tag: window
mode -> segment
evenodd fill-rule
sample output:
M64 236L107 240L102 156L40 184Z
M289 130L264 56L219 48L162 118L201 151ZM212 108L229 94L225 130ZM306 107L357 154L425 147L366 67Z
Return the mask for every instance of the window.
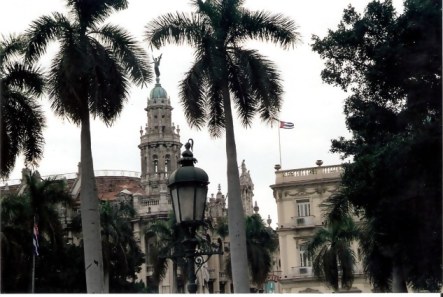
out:
M155 155L153 157L153 172L156 173L158 172L158 157L159 156Z
M300 266L303 267L310 267L312 266L312 262L310 257L309 257L307 249L307 245L306 244L302 244L299 249L300 255Z
M165 172L169 172L171 171L170 160L170 156L168 153L165 157Z
M304 200L301 200L297 201L297 209L298 217L305 217L310 216L310 204L308 199Z

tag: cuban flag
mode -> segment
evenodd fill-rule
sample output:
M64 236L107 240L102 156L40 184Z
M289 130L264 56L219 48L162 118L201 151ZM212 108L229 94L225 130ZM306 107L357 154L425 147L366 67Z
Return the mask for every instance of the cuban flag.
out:
M280 128L285 129L293 129L294 127L294 123L290 122L280 121Z
M37 223L34 223L33 234L33 240L34 254L38 256L39 256L39 250L38 252L39 246L38 237L39 233L38 231L38 227Z

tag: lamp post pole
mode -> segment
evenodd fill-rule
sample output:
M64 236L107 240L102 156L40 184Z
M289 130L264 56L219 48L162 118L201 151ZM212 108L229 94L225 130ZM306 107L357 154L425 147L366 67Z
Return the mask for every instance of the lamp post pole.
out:
M198 242L195 236L195 227L191 226L191 227L186 228L186 238L183 242L184 246L185 246L185 250L187 261L188 284L187 287L189 293L194 294L197 292L196 276L195 269L195 249Z

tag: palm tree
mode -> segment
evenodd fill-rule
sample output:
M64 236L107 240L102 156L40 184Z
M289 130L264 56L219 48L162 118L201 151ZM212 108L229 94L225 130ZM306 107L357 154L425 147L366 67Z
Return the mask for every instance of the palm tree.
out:
M308 244L308 253L313 259L313 267L314 273L318 278L323 279L337 292L339 289L339 276L341 273L341 287L349 290L352 286L354 278L353 267L355 263L355 256L351 246L352 242L358 238L358 230L353 220L350 216L344 216L337 220L326 220L325 227L318 230Z
M228 221L231 237L234 289L235 293L249 293L247 263L245 225L243 208L241 203L239 178L231 103L231 95L242 122L246 127L251 125L254 115L258 112L263 120L271 120L280 109L282 90L278 73L273 63L254 50L245 49L242 45L247 39L256 39L274 42L286 48L298 42L298 34L293 21L279 14L275 15L265 12L252 12L242 7L243 0L192 0L197 12L186 15L182 13L166 14L149 23L146 32L147 41L157 48L170 43L181 45L187 43L196 47L196 60L180 85L180 95L186 118L192 127L201 128L207 121L211 136L220 136L222 128L226 130L226 143L229 217Z
M104 260L105 292L115 291L130 279L134 282L136 278L136 272L138 272L142 263L143 255L134 237L130 221L135 215L135 209L128 203L123 201L117 203L103 202L100 209L101 211L102 236Z
M146 55L129 33L117 26L108 24L99 26L114 10L121 10L127 7L128 0L102 0L92 1L70 0L66 2L71 11L68 16L56 12L51 15L41 17L32 23L27 33L29 40L26 56L29 61L35 61L44 53L50 41L59 41L60 45L59 50L52 62L48 78L49 98L56 115L67 118L81 127L81 211L85 258L85 267L88 293L103 293L103 261L100 234L100 218L96 182L94 177L93 162L91 149L90 114L103 120L107 125L111 125L121 111L128 94L129 80L141 85L150 80L151 74Z
M248 262L252 281L258 289L262 287L272 269L272 256L278 246L278 238L275 232L270 228L265 226L264 222L259 214L255 214L246 218L246 234L247 246Z
M185 236L184 232L180 226L175 223L175 216L170 213L168 221L160 220L155 221L150 224L145 231L146 235L151 235L155 237L155 244L150 248L148 258L149 256L149 261L153 266L153 275L152 275L154 282L158 285L165 276L168 268L168 259L171 259L173 264L173 281L172 281L174 288L171 290L175 293L178 293L177 280L178 282L177 271L179 267L185 272L184 249L182 242L184 240Z
M9 283L5 286L6 290L19 290L16 292L23 292L27 287L27 283L30 279L28 273L32 269L29 265L32 253L32 245L31 236L34 221L37 217L41 243L40 246L44 246L51 251L51 256L55 257L63 253L64 246L62 225L59 219L59 214L56 208L61 205L71 205L72 198L67 190L65 180L48 179L42 180L38 172L25 171L24 177L25 181L25 186L23 194L8 195L1 200L2 252L2 272L7 272L2 274L2 284ZM44 274L40 276L44 280Z
M7 178L13 168L17 157L20 153L24 153L25 162L30 165L35 165L42 155L44 142L42 130L45 126L45 120L40 105L36 103L36 99L43 94L44 81L39 69L24 63L18 60L24 52L25 48L25 43L23 37L19 37L13 35L6 37L2 37L0 41L0 79L1 83L0 88L1 111L0 122L0 140L1 144L0 159L0 177Z
M38 171L27 171L24 175L26 179L26 186L25 191L26 195L29 195L32 212L34 217L37 219L39 231L46 235L47 238L52 245L54 249L62 249L64 244L63 239L63 227L59 219L59 213L57 210L57 206L73 206L73 199L67 189L67 185L65 180L57 180L54 178L49 178L42 180Z
M31 226L32 213L28 197L21 195L11 194L1 196L1 289L2 293L26 293L29 286L31 274L28 272L32 269L29 264L32 262L32 248L31 244L32 232Z
M275 232L270 228L265 226L264 222L259 214L254 214L251 216L246 216L246 230L247 252L249 272L252 281L256 286L256 288L261 288L266 280L272 268L272 256L278 246L278 238ZM219 221L214 230L223 238L229 234L226 223L222 221ZM232 265L229 260L226 264L226 270L232 278Z

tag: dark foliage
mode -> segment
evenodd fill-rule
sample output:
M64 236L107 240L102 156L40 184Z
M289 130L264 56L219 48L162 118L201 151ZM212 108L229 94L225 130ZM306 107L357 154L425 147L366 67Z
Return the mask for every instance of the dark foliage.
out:
M352 135L351 139L340 138L332 141L332 151L342 154L343 158L353 157L353 162L345 165L345 172L342 179L343 193L356 208L364 213L370 233L364 238L365 265L366 271L377 289L385 291L390 289L390 272L395 264L399 266L406 282L419 290L439 291L441 286L442 240L442 222L441 218L442 200L441 184L442 180L442 133L441 110L442 96L441 73L442 59L441 0L406 0L404 12L398 17L390 1L370 2L361 16L351 7L345 10L343 18L335 32L331 30L325 38L313 37L313 48L325 61L325 68L322 72L322 77L325 82L336 85L352 93L345 101L346 124Z

